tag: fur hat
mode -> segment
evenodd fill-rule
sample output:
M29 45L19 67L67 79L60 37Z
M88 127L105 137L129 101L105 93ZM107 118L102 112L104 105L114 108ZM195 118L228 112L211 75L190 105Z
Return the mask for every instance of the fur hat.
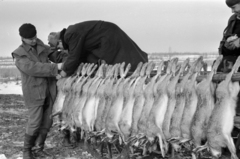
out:
M226 0L226 3L228 7L231 7L238 3L240 3L240 0Z
M22 37L27 39L32 38L35 36L36 36L37 32L35 26L29 23L27 23L23 24L21 27L20 25L19 31L19 35Z

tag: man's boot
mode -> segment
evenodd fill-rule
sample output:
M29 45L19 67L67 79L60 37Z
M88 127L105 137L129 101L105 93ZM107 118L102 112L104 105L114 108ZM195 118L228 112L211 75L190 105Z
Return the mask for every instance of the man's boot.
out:
M44 149L44 145L47 135L47 131L46 133L40 132L35 142L34 155L35 157L39 159L40 158L52 159L55 157L51 154L50 154L42 149Z
M66 129L64 129L63 131L62 129L62 134L63 138L62 145L64 147L73 148L77 147L75 145L71 143L71 138L70 131Z
M32 148L34 145L34 143L36 139L36 135L34 136L30 136L32 135L25 134L24 141L23 155L23 159L35 159L32 152Z

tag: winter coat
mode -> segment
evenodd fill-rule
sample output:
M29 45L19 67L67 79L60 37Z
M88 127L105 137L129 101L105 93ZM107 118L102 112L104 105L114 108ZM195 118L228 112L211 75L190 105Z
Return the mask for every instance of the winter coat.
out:
M228 37L233 35L233 30L236 20L237 16L238 15L234 14L229 18L227 26L224 30L223 35L223 37L220 43L219 49L219 53L222 54L222 48L224 44Z
M55 101L57 91L56 84L56 78L55 78L58 73L58 68L56 63L60 62L67 56L66 53L60 53L51 51L49 46L43 44L42 40L37 39L37 48L36 50L29 45L23 43L14 51L13 51L12 55L15 60L15 64L21 73L22 87L23 96L25 101L25 105L29 107L30 106L40 106L44 104L44 100L49 94L53 101ZM54 63L50 63L49 58L52 62L56 62Z
M70 25L66 30L62 39L64 45L69 51L69 56L64 64L63 69L69 76L76 70L78 66L81 62L88 63L98 63L98 61L103 60L108 64L113 64L125 62L126 64L130 63L131 67L130 71L134 71L136 68L139 62L148 62L148 57L146 53L140 49L136 43L122 30L118 26L114 24L109 22L99 21L87 21L85 22L78 23L74 25Z
M218 68L218 71L223 72L229 72L231 71L231 67L235 62L238 56L240 55L239 50L239 49L231 51L225 53L223 48L226 40L227 40L227 38L233 35L233 30L236 22L237 16L238 15L234 14L229 18L227 26L224 30L223 35L223 37L220 43L219 50L219 54L223 55L223 59Z

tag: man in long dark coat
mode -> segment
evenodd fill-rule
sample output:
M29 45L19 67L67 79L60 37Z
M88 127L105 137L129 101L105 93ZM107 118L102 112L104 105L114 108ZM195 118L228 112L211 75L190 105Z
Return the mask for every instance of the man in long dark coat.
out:
M108 64L113 64L125 62L126 64L130 63L131 67L130 71L134 71L136 68L139 62L148 62L148 57L146 53L140 49L136 43L122 30L116 25L112 23L103 21L86 21L72 25L71 25L66 29L64 29L60 32L56 33L56 35L49 39L49 44L57 47L60 39L62 41L63 47L69 51L69 55L66 61L64 62L61 74L63 77L71 75L76 70L78 66L81 62L86 63L97 63L103 60Z

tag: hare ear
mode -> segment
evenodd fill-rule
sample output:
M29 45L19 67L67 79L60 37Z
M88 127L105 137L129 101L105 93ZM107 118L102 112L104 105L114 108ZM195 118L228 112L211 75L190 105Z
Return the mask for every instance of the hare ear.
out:
M118 63L119 64L115 64L114 67L114 78L119 78L117 77L121 74L120 71L120 64Z
M144 63L142 67L140 73L141 78L142 77L146 74L146 70L148 63L146 63L148 62Z
M139 76L140 76L140 72L143 65L143 62L139 62L141 63L138 63L137 67L130 77L135 78Z
M164 63L163 59L162 61L160 61L158 66L157 69L157 75L160 75L162 72L163 67Z
M126 68L124 72L124 77L126 77L131 67L131 64L129 63Z

